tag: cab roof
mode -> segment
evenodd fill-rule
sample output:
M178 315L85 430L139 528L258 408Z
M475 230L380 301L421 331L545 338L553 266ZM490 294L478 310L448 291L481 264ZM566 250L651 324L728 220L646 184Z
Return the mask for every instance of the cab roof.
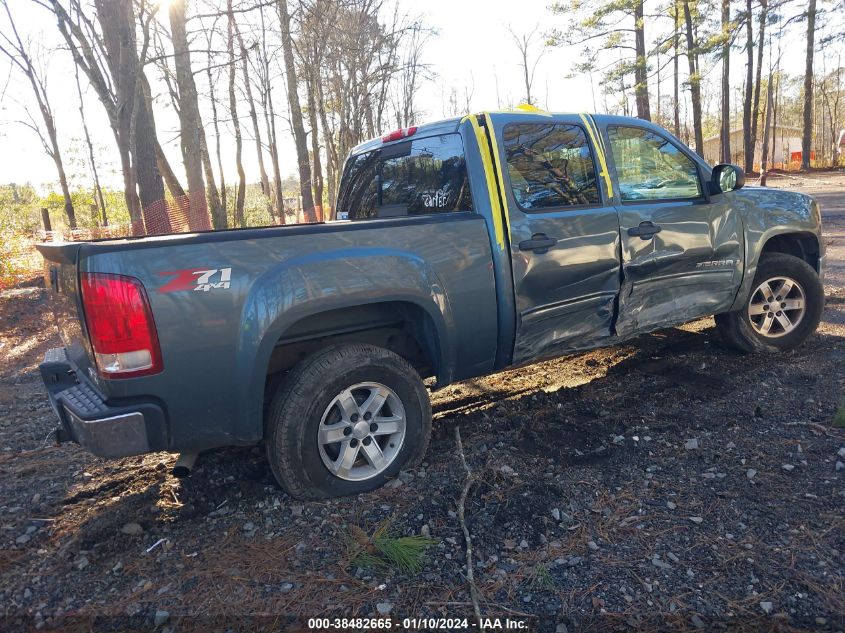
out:
M653 123L639 118L618 115L566 112L550 112L527 104L523 104L513 109L505 110L490 110L473 113L464 116L435 121L416 126L415 130L410 134L394 140L386 141L380 136L361 143L351 150L350 155L354 155L406 141L415 137L429 136L443 134L455 133L463 120L469 116L492 115L524 116L534 118L570 116L578 116L582 114L590 117L600 126L611 124L635 124L641 127L654 129L664 134L668 131Z

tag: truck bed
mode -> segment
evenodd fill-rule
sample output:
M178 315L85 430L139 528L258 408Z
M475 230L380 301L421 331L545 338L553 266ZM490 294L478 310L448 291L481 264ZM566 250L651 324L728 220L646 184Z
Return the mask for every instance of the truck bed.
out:
M161 404L169 422L164 444L151 449L200 450L216 446L253 443L261 438L267 368L284 369L292 349L306 350L309 337L342 337L350 331L372 328L385 345L411 345L405 338L412 337L431 373L442 383L491 371L497 340L497 317L490 245L485 220L477 214L463 212L438 215L290 226L38 245L47 263L47 281L55 296L53 303L70 364L78 379L92 388L107 404L154 400ZM138 278L147 292L160 343L165 371L155 375L106 381L94 369L79 291L80 273L106 273ZM404 327L411 320L423 325ZM279 352L283 342L287 355Z

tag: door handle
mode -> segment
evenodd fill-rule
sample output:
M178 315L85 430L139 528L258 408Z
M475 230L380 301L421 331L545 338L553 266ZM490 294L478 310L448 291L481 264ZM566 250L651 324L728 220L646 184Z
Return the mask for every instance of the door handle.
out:
M519 242L518 246L520 251L532 251L538 254L545 254L549 249L557 244L558 240L555 238L550 237L543 233L533 234L531 239Z
M643 240L649 240L656 234L662 231L662 227L656 225L649 221L646 221L641 223L636 227L629 228L627 232L629 236L638 236Z

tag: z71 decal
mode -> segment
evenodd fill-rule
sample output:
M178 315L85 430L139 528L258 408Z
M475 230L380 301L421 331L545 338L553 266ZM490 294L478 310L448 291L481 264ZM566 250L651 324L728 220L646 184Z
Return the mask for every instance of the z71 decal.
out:
M206 292L217 289L230 289L231 267L216 269L182 270L161 272L160 275L174 276L175 277L158 289L158 293L165 293L185 291L202 291Z

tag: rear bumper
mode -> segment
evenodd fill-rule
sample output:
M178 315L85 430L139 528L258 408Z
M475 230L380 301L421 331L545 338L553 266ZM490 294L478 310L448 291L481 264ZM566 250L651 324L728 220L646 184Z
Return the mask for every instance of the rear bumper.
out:
M95 455L109 458L135 455L166 449L166 428L164 411L157 403L140 401L108 405L97 391L78 378L63 348L55 348L48 351L39 369L52 406L60 421L59 440L68 439L77 443Z

